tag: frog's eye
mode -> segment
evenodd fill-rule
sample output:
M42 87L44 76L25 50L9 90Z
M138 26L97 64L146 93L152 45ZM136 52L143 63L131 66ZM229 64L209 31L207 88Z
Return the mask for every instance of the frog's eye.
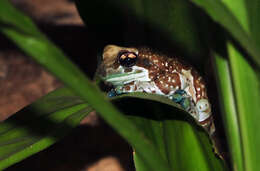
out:
M210 108L210 105L207 99L201 99L197 102L196 106L198 110L198 111L202 112L205 111Z
M135 65L137 60L138 55L136 53L127 51L123 51L119 52L118 56L118 60L121 66L127 67L131 67Z

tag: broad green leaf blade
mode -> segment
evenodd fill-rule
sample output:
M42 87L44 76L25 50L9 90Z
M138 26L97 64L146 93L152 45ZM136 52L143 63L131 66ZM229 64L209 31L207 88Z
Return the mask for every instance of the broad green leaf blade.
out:
M130 0L122 1L118 0L104 1L93 1L75 0L76 4L80 14L85 22L87 28L91 30L98 38L104 42L103 46L107 44L112 44L112 43L123 46L148 46L161 51L169 52L187 57L196 64L195 61L200 63L200 59L205 56L206 48L203 43L200 36L201 35L199 22L202 21L200 17L197 13L194 15L195 8L188 1L176 0L163 0L159 1L153 0Z
M259 68L260 66L260 51L259 49L253 40L252 37L249 36L250 34L246 32L245 28L242 27L240 23L237 19L222 1L214 0L190 0L202 8L217 22L229 31L232 36L236 39L249 54L251 56L249 56L255 63Z
M168 162L172 170L215 170L217 171L226 169L223 162L214 154L212 145L208 135L195 121L189 114L181 109L172 101L162 96L161 99L157 97L158 95L135 93L131 93L113 99L114 103L123 111L127 114L130 119L134 121L143 132L146 137L153 142L154 142L157 149L160 153ZM145 163L137 150L134 152L134 159L136 162L136 170L150 170L146 167Z
M259 9L260 11L259 0L249 0L251 1L237 0L234 4L232 0L225 0L223 1L222 1L230 10L234 15L235 16L242 26L255 42L259 50L260 46L260 35L259 31L260 27L259 18L260 16Z
M13 164L50 146L70 132L73 128L79 124L80 120L84 118L92 109L88 105L84 103L77 97L66 88L63 88L56 90L35 102L17 113L5 121L0 124L0 170L1 170Z
M189 123L184 121L180 120L176 120L172 121L165 121L164 126L164 131L166 144L167 148L169 163L171 163L171 167L175 170L204 170L213 171L213 170L217 171L226 170L223 162L214 154L212 145L210 142L209 138L206 133L193 125L192 127Z
M237 20L240 24L243 29L248 33L249 33L249 21L247 8L246 3L246 1L242 0L237 0L236 3L233 3L232 0L224 0L222 1L224 5L228 8L231 13L233 13L234 17L236 17Z
M134 151L133 154L133 155L135 166L136 171L149 171L149 168L147 168L147 164L143 163L145 162L140 158L140 155L136 154L138 153Z
M241 54L232 44L228 44L228 50L231 68L232 77L233 81L236 100L238 114L240 131L242 140L244 160L244 164L245 170L251 171L260 169L260 164L258 160L260 151L259 150L258 144L260 144L260 136L258 133L260 126L258 122L260 119L259 111L260 109L260 96L259 77L259 73L255 71L252 67Z
M42 36L38 31L32 22L30 18L24 15L19 11L16 11L12 5L7 1L5 0L0 2L0 22L0 27L4 27L1 25L10 26L18 26L20 32L23 32L24 34L31 35L38 37L40 37Z
M245 54L238 50L232 44L228 43L228 51L232 83L237 111L237 121L230 119L230 127L233 121L238 122L239 133L241 138L241 142L242 148L238 146L238 135L234 128L233 132L226 131L229 134L233 134L229 138L229 143L233 145L231 150L235 164L234 168L248 170L257 170L259 167L257 160L259 152L257 150L257 144L260 142L256 132L259 128L257 121L260 117L257 113L259 110L260 97L259 86L259 62L260 58L259 53L259 45L254 43L259 42L259 25L257 16L259 15L257 9L259 8L258 1L247 1L239 0L235 3L229 0L219 1L200 1L194 0L194 2L204 8L211 17L227 29L249 54L252 58L254 63L245 59L249 58ZM238 148L242 149L243 158L238 155L234 154L239 152Z
M145 139L141 131L130 120L125 117L110 103L108 101L104 95L75 65L65 56L61 50L57 48L54 44L49 41L39 32L40 36L36 36L25 34L22 26L18 25L12 25L15 23L4 21L0 21L1 23L5 22L5 26L0 28L3 33L12 40L23 50L32 57L39 63L54 74L57 78L64 82L67 86L92 107L123 137L137 150L145 161L151 170L169 170L167 163L160 155L156 150L153 144ZM5 0L0 0L0 6L8 8L11 12L10 14L16 13L16 10L6 5L7 1ZM20 15L17 15L17 20L19 20ZM9 13L5 13L4 15L8 16ZM29 27L26 32L30 31ZM36 28L32 23L32 27Z
M255 41L255 42L259 49L260 47L260 34L259 32L260 28L260 24L259 20L260 16L259 10L260 10L259 0L251 0L249 1L245 1L246 3L245 7L246 5L248 15L249 25L250 34Z
M242 145L241 141L238 117L237 109L235 103L235 99L230 70L228 60L215 53L214 55L215 71L218 79L215 81L217 81L220 94L219 100L220 102L222 112L222 116L227 136L228 143L231 155L232 165L233 169L239 171L243 171L243 160Z
M257 112L260 108L258 106L260 102L259 79L259 67L257 68L251 63L247 62L245 54L238 51L233 45L229 43L228 46L228 51L230 62L235 93L239 119L238 119L241 132L242 142L243 146L244 160L244 166L245 170L254 170L260 167L257 161L258 153L256 144L260 143L260 137L256 135L256 130L260 128L257 123L255 119L259 119ZM236 2L236 8L234 8L233 2L229 0L224 0L223 2L231 11L247 33L251 36L250 38L255 41L258 49L259 49L259 30L260 26L258 20L259 12L257 11L259 8L259 0L254 0L246 1L240 0Z

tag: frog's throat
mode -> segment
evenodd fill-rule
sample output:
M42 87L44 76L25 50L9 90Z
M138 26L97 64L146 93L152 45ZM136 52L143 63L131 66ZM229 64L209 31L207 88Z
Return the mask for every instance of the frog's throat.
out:
M110 83L114 85L115 86L122 85L135 81L142 81L140 82L150 81L148 70L144 68L135 66L133 67L131 72L124 72L124 71L117 73L110 74L103 78L104 80L105 81Z

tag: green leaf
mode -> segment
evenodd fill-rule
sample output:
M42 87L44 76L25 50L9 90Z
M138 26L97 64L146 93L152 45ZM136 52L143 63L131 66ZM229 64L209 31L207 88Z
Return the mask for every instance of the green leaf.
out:
M190 115L169 99L159 95L138 93L132 93L120 96L113 99L114 103L133 121L137 124L140 129L149 140L154 143L157 149L163 157L163 158L167 160L171 170L225 170L226 168L223 162L214 154L212 145L206 131L201 127L196 122ZM137 149L134 153L135 166L137 170L149 170L145 162L140 155L139 151Z
M0 124L0 170L4 169L9 166L24 159L29 156L34 154L48 147L69 133L73 128L79 124L80 120L84 118L92 109L86 104L82 102L82 101L66 88L62 88L57 90L38 100L17 113L5 121Z
M242 46L249 54L251 56L249 56L255 63L259 68L260 66L260 51L255 43L253 39L247 31L247 28L242 27L241 23L242 23L244 26L247 22L243 20L243 21L240 22L237 18L233 14L229 9L224 3L225 2L214 0L190 0L202 8L207 12L207 14L211 16L213 20L217 22L229 31L229 32ZM242 20L243 19L247 16L242 16Z
M260 168L260 164L258 161L259 154L260 152L258 146L260 143L260 135L257 133L260 128L258 121L260 117L259 113L260 107L259 108L260 100L259 73L255 71L245 58L241 54L232 44L228 44L228 50L230 62L232 77L236 100L239 122L240 132L242 140L244 160L244 164L245 170L251 171L256 170Z
M234 169L243 170L257 170L259 167L259 162L257 160L259 152L257 146L260 142L260 138L257 133L259 125L256 121L260 119L258 114L260 98L259 79L259 63L260 59L259 52L259 25L257 16L259 15L257 10L259 9L258 2L254 0L248 1L239 0L235 3L229 0L219 1L215 1L211 0L207 1L202 1L192 0L197 4L203 8L212 18L227 29L230 33L251 56L248 56L231 43L228 43L227 47L228 59L228 63L230 66L230 78L226 78L225 74L229 71L225 69L225 65L217 55L216 57L218 62L217 65L217 71L222 82L221 84L222 93L224 93L224 85L227 90L227 84L234 93L235 94L222 94L223 97L226 96L223 100L227 103L224 107L228 116L223 116L226 120L227 133L230 137L228 137L234 165ZM223 68L227 72L223 74ZM234 105L228 106L226 105L230 103ZM253 60L249 62L248 57Z
M242 26L255 42L255 43L259 50L260 46L260 35L259 33L260 25L258 21L259 21L259 9L260 9L258 0L249 0L251 1L237 0L234 4L232 0L224 0L223 3L227 6L237 19L240 23Z
M221 105L222 115L227 136L228 143L231 155L231 161L233 169L239 171L243 171L244 166L243 165L243 154L241 138L240 134L239 121L237 110L235 103L236 99L235 98L234 91L232 83L232 77L230 71L229 63L227 59L215 53L214 55L215 69L216 74L218 79L215 81L217 81L220 94L219 100Z
M254 40L259 49L260 47L260 35L259 31L260 27L259 18L260 16L259 9L260 11L259 0L251 0L249 1L244 1L246 2L247 14L249 22L249 26L250 34Z
M233 84L236 100L238 117L240 132L242 140L242 146L244 157L244 170L256 170L260 167L258 160L257 160L259 152L256 144L260 144L260 137L256 132L260 127L257 121L259 119L259 115L257 113L260 109L259 105L260 101L260 92L259 67L255 67L255 64L258 64L247 60L248 56L244 54L241 50L232 44L230 43L227 44L230 63L231 72ZM256 44L256 45L259 50L259 36L260 38L259 30L260 26L258 21L259 11L259 0L242 1L242 0L236 2L237 9L233 7L233 3L229 0L225 0L224 3L230 10L241 24L246 31L250 37Z
M105 45L110 44L115 44L123 46L146 46L173 54L184 56L196 64L206 55L206 45L204 45L201 36L206 33L200 32L201 26L200 22L203 22L199 14L195 13L196 9L187 1L177 0L163 0L159 1L153 0L132 0L122 1L118 0L104 1L90 1L79 0L75 1L80 14L85 22L87 28L91 30L100 41L102 41L101 48Z
M36 37L40 37L43 35L39 33L37 29L31 21L32 20L28 17L24 15L19 11L15 10L15 8L7 1L5 0L0 2L1 6L0 7L1 8L0 13L0 28L7 27L18 26L15 28L20 29L16 31L23 32L24 34L31 35ZM1 26L2 25L4 26Z

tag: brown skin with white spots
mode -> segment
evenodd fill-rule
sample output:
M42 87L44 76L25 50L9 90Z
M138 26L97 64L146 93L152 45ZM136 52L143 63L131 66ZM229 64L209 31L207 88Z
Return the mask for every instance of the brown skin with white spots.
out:
M170 58L165 56L158 53L156 53L147 48L138 48L138 59L136 65L137 66L143 67L149 70L149 76L151 80L155 81L156 85L161 89L163 93L168 94L172 88L173 87L177 87L181 88L181 82L179 74L183 74L182 70L191 70L191 75L194 79L193 78L193 83L195 90L196 102L200 99L205 98L207 99L207 95L206 91L205 84L202 78L195 69L188 65L183 63L179 59L175 58Z

